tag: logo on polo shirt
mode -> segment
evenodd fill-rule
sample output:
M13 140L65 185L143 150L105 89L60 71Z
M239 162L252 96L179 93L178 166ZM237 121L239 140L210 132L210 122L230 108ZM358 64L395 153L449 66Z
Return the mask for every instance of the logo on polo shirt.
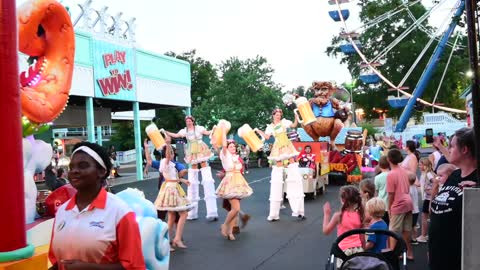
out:
M90 227L97 227L103 229L104 227L104 222L102 221L91 221L90 223Z
M62 222L58 224L57 228L57 232L61 231L65 226L66 222L64 221L62 221Z

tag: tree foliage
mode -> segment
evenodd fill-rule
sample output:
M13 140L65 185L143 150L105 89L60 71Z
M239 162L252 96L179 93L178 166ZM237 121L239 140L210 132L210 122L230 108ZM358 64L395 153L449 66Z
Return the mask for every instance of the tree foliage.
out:
M112 124L112 128L115 132L110 139L110 144L116 146L117 151L126 151L131 149L135 149L134 132L134 125L133 121L118 121ZM145 132L143 132L150 121L140 121L141 140L142 144L146 136Z
M167 52L165 55L186 61L190 63L191 73L191 103L192 109L201 104L204 100L207 92L211 85L218 80L215 67L208 61L200 57L196 56L196 50L190 50L192 51L185 52L181 54L177 54L173 52ZM177 131L185 126L184 119L186 114L184 108L164 108L156 110L157 122L161 127L168 130Z
M199 124L211 127L221 119L225 119L231 122L232 126L231 130L235 131L242 125L247 123L253 128L257 127L264 128L271 120L271 112L276 107L283 107L281 99L282 94L280 90L280 86L272 81L272 76L274 71L268 64L265 58L258 56L256 58L243 60L233 57L220 64L218 68L220 76L218 80L212 84L206 94L206 97L200 105L193 108L193 114L196 118ZM286 117L292 116L291 112L284 110Z
M382 50L388 46L414 23L412 16L417 20L428 10L419 2L390 18L372 25L360 33L359 39L362 45L362 51L368 60L375 58ZM398 85L428 42L431 34L437 30L428 24L426 19L421 25L423 29L416 28L380 60L382 66L378 68L382 74L396 85ZM437 102L444 103L447 107L463 108L463 103L459 98L459 94L468 84L467 78L460 72L468 71L468 56L466 50L458 50L453 56L438 96ZM388 110L390 116L399 116L403 109L394 109L388 106L387 99L388 95L397 96L396 92L388 92L388 86L384 83L372 86L361 83L355 91L354 97L357 107L362 107L366 113L367 120L378 116L372 108ZM363 0L359 2L361 10L359 17L362 24L369 22L388 11L395 9L408 2L400 0L385 0L373 1ZM331 46L327 48L327 55L340 57L340 62L347 64L353 77L358 78L361 72L360 67L360 58L357 54L349 56L341 54L339 46L343 40L340 36L336 36L332 39ZM428 101L432 101L435 94L449 55L452 48L447 46L425 91L422 98ZM438 42L436 39L403 85L409 87L409 93L413 92ZM461 46L466 46L467 42L466 37L461 36L458 43ZM438 39L444 34L440 32Z

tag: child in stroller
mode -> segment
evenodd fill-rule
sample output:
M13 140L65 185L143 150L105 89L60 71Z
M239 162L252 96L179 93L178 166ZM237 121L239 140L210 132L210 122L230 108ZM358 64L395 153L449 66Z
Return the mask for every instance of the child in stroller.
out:
M378 229L355 229L346 232L339 236L332 245L328 262L326 266L326 270L333 270L337 269L344 270L399 270L401 269L406 270L406 244L401 236L391 231ZM356 235L360 235L362 237L365 235L385 235L393 238L397 241L393 250L384 250L379 253L371 251L364 251L349 255L346 255L344 251L339 247L339 243L346 238ZM339 259L344 261L338 269L337 267L336 260ZM399 256L404 257L400 263Z

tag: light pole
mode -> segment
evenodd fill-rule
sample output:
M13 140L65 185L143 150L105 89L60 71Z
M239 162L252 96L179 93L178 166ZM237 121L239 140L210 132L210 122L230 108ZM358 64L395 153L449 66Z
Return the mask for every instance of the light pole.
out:
M356 79L352 79L354 80L349 83L344 83L343 85L350 93L350 100L352 105L351 109L352 113L352 120L356 125L356 115L354 101L353 96L354 90L357 86L358 80Z

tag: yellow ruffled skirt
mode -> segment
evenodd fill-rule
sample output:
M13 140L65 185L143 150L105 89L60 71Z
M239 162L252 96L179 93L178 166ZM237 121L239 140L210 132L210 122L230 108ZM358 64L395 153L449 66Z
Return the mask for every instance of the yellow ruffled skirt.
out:
M250 196L253 192L253 191L243 176L240 172L227 172L224 178L223 178L216 191L216 195L221 198L226 199L242 199Z
M203 141L198 140L194 140L192 141L188 141L188 142L185 149L185 162L189 164L196 164L204 162L209 160L214 155L210 149Z
M299 153L295 148L291 141L287 137L286 133L283 133L276 135L274 144L273 145L270 155L268 159L275 162L279 161L288 160L288 159L298 157Z
M191 210L194 206L188 200L184 191L178 182L164 182L161 187L154 204L157 209L163 211L174 211L178 212Z

